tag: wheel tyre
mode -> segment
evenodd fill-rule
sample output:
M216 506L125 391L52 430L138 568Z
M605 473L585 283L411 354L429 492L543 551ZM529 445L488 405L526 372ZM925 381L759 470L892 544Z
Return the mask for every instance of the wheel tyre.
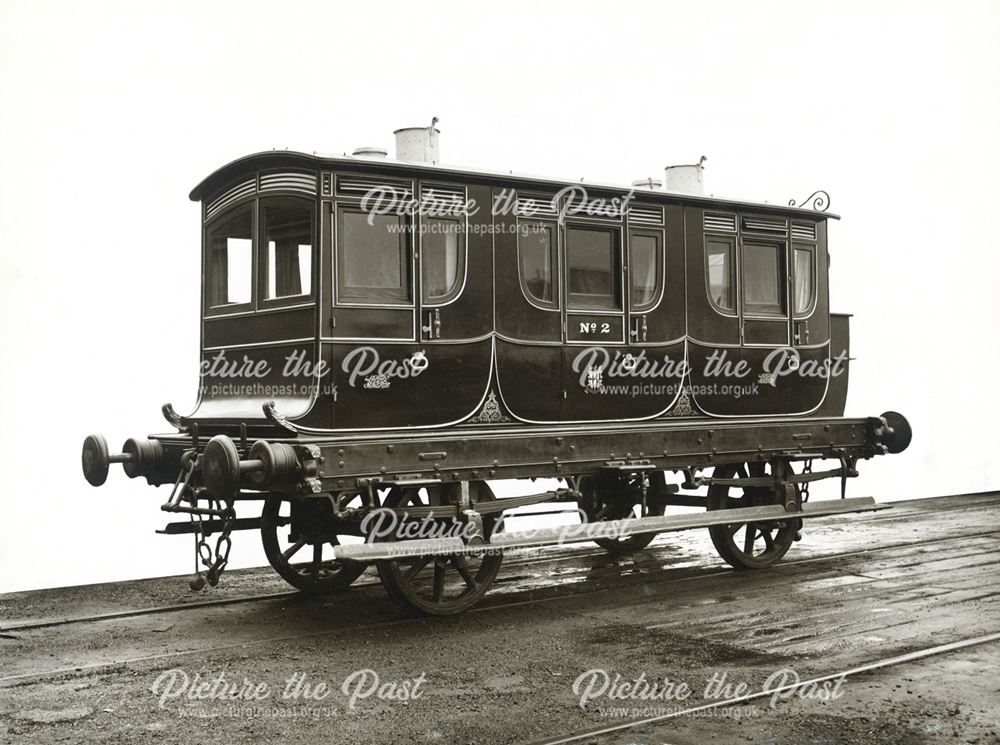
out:
M801 521L792 518L775 523L755 523L746 528L744 523L709 527L710 537L721 558L732 567L739 570L767 568L777 562L786 554L792 543ZM707 509L711 511L733 507L732 502L749 502L735 505L739 507L778 503L767 488L745 488L743 498L730 498L729 493L733 486L714 484L709 487ZM725 465L716 467L712 477L730 479L742 474L743 477L764 475L764 464L753 463L748 470L742 465ZM746 545L744 536L744 550L737 544L733 536L742 529L756 531L749 554L745 549ZM765 551L756 555L752 553L759 537L765 537Z
M278 535L283 525L279 515L283 500L270 495L265 501L260 524L262 543L269 563L284 580L297 589L312 594L324 594L345 591L365 570L365 564L325 562L324 576L317 578L299 571L284 558ZM330 543L337 545L336 537ZM332 572L330 564L336 567Z
M431 557L409 560L413 563L408 565L402 560L386 560L377 562L379 577L389 596L405 609L420 615L446 616L463 612L479 601L490 588L500 571L503 555L499 552L483 555L477 568L474 564L476 557L451 556ZM405 506L413 499L419 500L416 490L401 490L395 487L386 497L383 506L393 508ZM449 568L457 572L466 584L466 588L455 597L444 598L444 584ZM434 579L430 597L417 586L416 579L429 565L433 569ZM491 501L495 497L484 481L475 486L478 493L477 501ZM484 528L488 538L497 520L484 518ZM435 598L440 583L440 596ZM394 535L384 540L395 540Z

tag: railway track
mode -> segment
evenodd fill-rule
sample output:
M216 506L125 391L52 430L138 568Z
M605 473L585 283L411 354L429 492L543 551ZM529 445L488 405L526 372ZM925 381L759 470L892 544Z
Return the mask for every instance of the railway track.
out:
M0 626L0 634L80 624L163 614L181 611L300 597L304 594L295 590L210 600L188 602L138 609L133 609L80 616ZM608 555L604 550L578 550L563 555L553 552L549 555L505 562L505 568L514 568L543 563L557 563L577 559ZM359 580L352 585L352 591L381 585L375 578Z
M63 618L57 618L4 625L0 626L0 634L40 629L169 613L201 608L209 608L297 597L302 594L294 590L209 600L194 600L188 602ZM583 547L561 547L557 550L541 549L542 556L509 560L504 563L503 573L497 581L498 586L510 580L509 569L548 563L561 563L590 557L607 556L605 550ZM937 514L979 510L985 504L1000 502L1000 495L994 492L980 492L938 498L944 500L963 500L934 508ZM906 509L919 508L924 499L893 503L893 511L852 517L853 524L901 520ZM352 585L352 590L359 590L380 585L379 580L363 578ZM810 558L797 561L783 561L780 566L787 566L814 559ZM658 540L649 547L649 552L665 546ZM893 544L885 548L898 547L905 544ZM525 513L516 517L524 517L531 513ZM726 569L717 573L724 573L730 570Z
M293 590L282 592L257 594L237 597L193 601L153 607L109 612L88 615L11 624L0 626L0 634L138 617L149 615L167 614L181 611L299 597L302 593ZM562 548L558 550L543 550L544 555L521 559L508 560L504 565L504 573L513 568L549 563L561 563L583 558L608 556L604 549L578 548ZM983 504L1000 501L1000 496L987 492L967 495L957 495L949 499L968 498L973 501L939 507L935 511L939 513L952 513L981 509ZM900 508L918 506L922 500L894 503L895 512L881 513L852 517L852 524L900 519ZM353 591L380 585L379 580L373 578L360 580L352 586ZM778 566L788 566L815 561L816 556L800 560L784 561ZM898 544L887 545L883 548L897 548L903 545L917 545L916 541ZM654 542L647 551L653 551L664 547L662 543ZM878 549L866 549L859 552L845 552L837 556L848 556ZM698 576L711 576L728 573L728 569ZM496 584L507 581L502 574Z
M319 638L343 633L346 628L339 626L312 632L273 636L193 649L174 650L155 654L135 656L112 661L63 667L0 677L0 686L22 685L62 676L70 676L122 669L139 664L263 645ZM781 563L769 569L767 573L778 573L794 567L833 561L837 569L849 567L856 561L869 560L872 555L903 548L924 546L977 537L1000 534L1000 530L971 533L964 531L926 539L893 543L858 550L830 553ZM299 595L293 592L181 605L64 620L63 625L132 618L148 615L206 607L284 598ZM605 593L623 589L623 583L612 586L536 597L508 602L486 603L471 609L467 613L491 612L507 608L537 605L566 598ZM733 573L729 568L702 571L683 577L671 577L667 570L660 579L643 574L642 582L659 585L685 583ZM404 617L351 626L350 630L357 631L379 629L426 622L424 618ZM575 554L571 556L539 557L522 563L557 563L592 555L607 556L602 550ZM364 584L372 585L378 582L373 581Z
M932 657L1000 641L1000 632L998 632L925 648L900 655L879 659L843 670L809 678L792 684L754 692L662 714L579 731L573 734L543 740L533 741L530 745L565 745L586 740L592 742L594 738L620 733L713 709L736 706L793 689L859 675Z

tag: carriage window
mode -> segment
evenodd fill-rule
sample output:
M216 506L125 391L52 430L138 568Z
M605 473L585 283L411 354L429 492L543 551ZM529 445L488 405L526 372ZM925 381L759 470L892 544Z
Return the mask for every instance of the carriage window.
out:
M532 298L542 304L553 306L557 305L555 297L554 283L556 258L555 230L553 225L545 223L519 222L518 244L520 259L520 269L522 286Z
M421 294L424 302L441 302L449 299L457 291L463 272L463 260L461 223L459 219L431 218L423 221L421 235Z
M783 284L784 270L782 258L783 246L778 244L745 242L743 246L743 280L742 289L744 310L753 313L782 314L784 310Z
M813 304L815 293L814 264L814 254L813 249L796 247L794 251L794 284L795 300L794 305L796 314L802 314L808 311Z
M367 303L411 301L410 258L403 217L395 215L371 215L356 208L340 207L337 213L337 286L339 299Z
M311 294L311 273L313 222L313 210L311 205L298 200L285 198L262 201L262 232L266 253L267 299Z
M706 236L706 249L708 288L711 302L718 308L725 311L735 311L733 292L733 264L734 242L732 238L712 236Z
M649 234L633 234L629 238L630 260L631 293L630 299L633 310L641 310L649 307L655 301L658 288L660 272L659 245L660 241L657 236Z
M616 231L596 228L568 228L566 234L569 307L575 309L621 309L619 288L620 264L618 256Z
M247 205L238 210L230 217L209 230L207 241L209 248L208 286L209 306L214 307L250 303L252 299L252 206Z

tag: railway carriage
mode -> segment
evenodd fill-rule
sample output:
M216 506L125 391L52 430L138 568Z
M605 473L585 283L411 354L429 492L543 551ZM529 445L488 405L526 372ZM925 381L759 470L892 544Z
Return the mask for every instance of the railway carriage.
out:
M736 568L763 568L782 558L808 517L878 509L870 498L808 502L809 484L823 478L853 478L858 460L906 449L911 429L902 415L844 418L849 366L849 316L830 313L826 196L800 207L750 203L706 197L698 191L703 164L667 169L667 189L652 181L627 187L566 182L438 165L436 127L398 130L396 160L369 148L338 158L275 150L241 158L208 175L190 194L203 210L201 377L197 405L186 416L162 407L174 432L130 439L114 454L99 434L86 438L82 469L91 485L104 484L111 463L121 462L127 475L171 488L162 510L187 516L163 532L194 534L204 567L192 585L215 584L226 564L232 530L260 530L268 559L281 576L305 592L343 590L373 562L390 595L419 612L440 614L463 611L487 592L505 552L562 541L594 540L612 551L639 550L659 532L706 526L722 558ZM547 501L576 504L581 527L519 531L503 527L510 510ZM548 492L496 499L488 484L492 479L560 478L565 486ZM262 504L260 516L236 517L243 502ZM705 513L670 514L670 506L704 507Z

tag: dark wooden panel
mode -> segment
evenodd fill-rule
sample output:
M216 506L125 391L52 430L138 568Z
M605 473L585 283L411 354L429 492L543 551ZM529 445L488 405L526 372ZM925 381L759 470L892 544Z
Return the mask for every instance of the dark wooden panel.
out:
M326 401L333 409L333 426L337 428L372 428L443 425L473 415L480 404L489 381L492 356L490 339L466 344L385 344L333 343L324 345L324 353L331 366L331 379L337 394Z
M218 347L232 345L250 344L315 337L315 306L306 307L231 317L209 317L204 320L204 347Z
M850 329L850 315L834 314L830 316L831 328L831 356L834 360L840 355L842 361L840 365L842 372L831 378L825 399L817 414L824 416L843 416L845 411L849 385Z
M779 351L766 348L728 348L724 350L693 344L689 344L693 397L699 409L707 414L720 416L791 415L808 413L821 404L827 385L826 377L821 374L812 374L828 365L829 346L799 351L802 367L792 371L789 366L780 364L775 356ZM725 361L733 365L727 372L720 372L718 356L714 365L708 361L712 352L725 354ZM735 367L743 362L742 369Z
M317 381L313 343L296 345L283 345L270 347L226 349L202 352L199 402L197 410L189 417L193 419L223 419L238 422L264 419L262 405L269 401L274 401L280 413L291 417L304 416L321 381Z
M563 347L554 345L548 346L509 343L496 340L498 385L504 402L515 416L528 421L555 422L560 420L562 393L562 364Z
M775 346L783 346L787 344L788 338L788 319L774 320L746 319L744 333L744 343L753 345L758 344L765 344Z
M329 334L323 334L339 338L382 339L405 339L413 337L413 318L414 310L409 308L381 308L373 307L348 307L334 308L333 313L334 322Z
M564 396L562 410L562 421L591 421L652 418L665 410L672 403L682 382L684 343L654 347L569 347L564 350ZM634 361L631 365L623 361L630 354Z

